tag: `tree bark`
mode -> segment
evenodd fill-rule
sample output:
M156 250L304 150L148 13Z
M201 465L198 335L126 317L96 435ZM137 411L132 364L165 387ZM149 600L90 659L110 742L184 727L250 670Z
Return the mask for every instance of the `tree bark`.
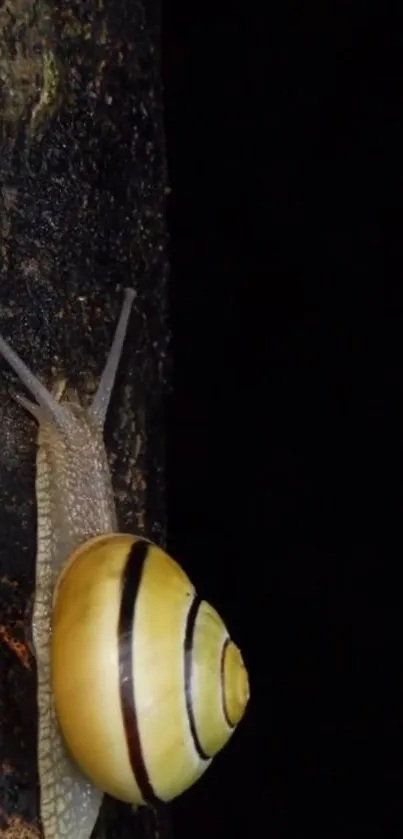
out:
M166 284L167 270L165 208L167 189L159 60L159 6L152 0L146 8L142 0L61 0L7 0L0 7L0 333L48 387L59 373L89 401L106 358L122 302L124 286L135 287L137 296L106 426L106 444L110 459L121 529L143 533L162 544L165 537L162 414L162 402L166 371ZM34 587L36 530L35 477L36 425L11 397L17 379L5 363L0 364L0 836L15 839L41 836L36 759L36 694L35 663L29 647L30 606ZM133 814L131 808L106 798L94 837L161 836L160 816L150 812Z

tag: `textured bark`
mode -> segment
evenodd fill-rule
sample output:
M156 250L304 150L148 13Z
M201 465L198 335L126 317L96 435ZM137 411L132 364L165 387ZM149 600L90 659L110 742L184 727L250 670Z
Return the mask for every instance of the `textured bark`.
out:
M137 297L107 423L106 443L110 458L120 523L124 530L143 531L160 543L164 541L164 509L162 406L167 338L165 198L167 192L159 72L158 6L145 7L140 0L92 0L88 2L9 0L0 6L0 332L48 386L60 372L88 399L94 391L110 345L122 301L123 286L135 286ZM34 486L36 425L10 397L17 380L5 362L0 364L0 837L40 837L36 759L35 663L29 651L29 621L35 569L36 511ZM94 835L105 837L152 836L161 833L158 816L148 812L135 816L130 808L107 799Z

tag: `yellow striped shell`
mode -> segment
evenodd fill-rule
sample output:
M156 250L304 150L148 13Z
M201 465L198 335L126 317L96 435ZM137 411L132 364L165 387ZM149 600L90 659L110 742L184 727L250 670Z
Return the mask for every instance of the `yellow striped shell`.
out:
M53 691L57 716L67 746L85 775L100 789L121 800L138 804L160 800L171 800L192 785L208 767L212 758L227 742L244 713L249 696L248 676L239 651L230 639L225 626L215 610L197 596L194 588L181 567L162 550L146 540L127 534L108 534L91 539L74 552L61 575L54 596L51 658Z

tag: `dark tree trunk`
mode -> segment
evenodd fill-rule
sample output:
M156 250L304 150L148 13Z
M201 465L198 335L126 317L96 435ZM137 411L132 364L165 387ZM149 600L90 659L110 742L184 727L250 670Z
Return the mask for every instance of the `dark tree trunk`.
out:
M122 530L143 531L160 543L165 540L162 426L162 405L167 339L165 198L167 191L160 80L158 5L146 9L140 0L61 0L10 0L0 5L0 333L48 386L61 371L85 398L93 392L106 358L121 305L124 285L136 287L137 297L105 431ZM0 835L13 839L40 835L36 757L36 694L35 663L29 651L29 615L34 583L36 530L35 477L36 426L10 396L17 380L5 362L0 364ZM152 836L158 832L159 815L145 812L135 816L129 807L106 799L94 835L106 837Z

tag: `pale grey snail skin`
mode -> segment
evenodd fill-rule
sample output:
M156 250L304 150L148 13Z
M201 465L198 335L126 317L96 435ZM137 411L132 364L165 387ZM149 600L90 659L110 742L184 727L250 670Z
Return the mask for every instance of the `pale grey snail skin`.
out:
M63 393L60 385L50 394L0 335L0 354L6 359L36 402L31 402L21 395L16 396L17 401L36 418L39 424L36 482L37 518L37 545L35 597L33 613L33 637L37 666L38 741L38 768L40 788L40 814L45 839L89 839L98 816L103 794L85 778L66 752L53 706L50 676L50 636L53 589L66 560L78 546L95 535L116 531L117 523L111 479L103 438L103 428L135 293L127 289L113 343L96 394L90 407L85 410L80 404L78 395L71 391Z

